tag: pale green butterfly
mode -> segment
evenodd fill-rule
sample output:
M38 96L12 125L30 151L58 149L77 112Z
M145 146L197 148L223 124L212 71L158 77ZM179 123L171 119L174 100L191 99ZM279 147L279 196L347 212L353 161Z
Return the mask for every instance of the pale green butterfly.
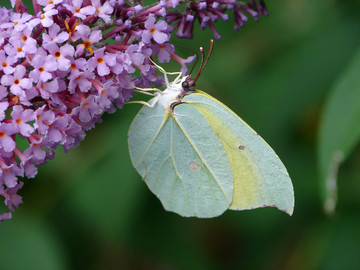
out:
M242 210L268 206L275 207L292 215L294 206L294 195L292 183L285 167L271 147L250 127L238 116L226 106L211 96L199 90L195 90L195 83L205 66L212 50L212 45L207 58L203 65L204 55L201 47L202 61L198 74L194 80L189 76L181 77L181 73L175 73L179 76L170 84L167 76L168 72L158 67L164 74L166 89L162 91L157 91L154 98L150 100L147 106L143 106L131 124L128 135L128 143L132 164L144 180L150 189L160 200L166 210L172 211L186 217L194 216L204 218L210 218L220 215L228 209L237 210Z

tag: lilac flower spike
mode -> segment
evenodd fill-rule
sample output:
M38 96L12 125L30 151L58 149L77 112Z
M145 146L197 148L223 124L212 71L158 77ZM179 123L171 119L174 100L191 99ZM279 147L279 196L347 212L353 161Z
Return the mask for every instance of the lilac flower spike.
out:
M11 218L14 211L22 201L18 193L23 184L18 177L35 177L38 167L53 158L55 149L62 144L66 151L77 146L85 137L85 131L94 127L95 123L100 122L104 112L113 113L132 97L133 85L140 87L159 87L163 84L162 76L158 76L157 69L148 58L157 59L160 63L168 62L172 59L178 62L184 75L188 69L187 65L195 60L195 56L183 58L176 54L174 45L169 41L172 33L181 38L192 38L195 22L199 21L202 28L210 28L216 38L221 38L214 26L218 19L227 20L229 13L234 12L234 26L236 30L245 25L249 16L255 19L268 13L263 0L216 0L187 1L171 0L154 1L150 6L141 5L138 1L110 0L32 0L34 13L30 14L22 0L10 0L12 6L16 11L0 7L0 194L9 212L0 213L0 222ZM19 139L25 142L18 144Z

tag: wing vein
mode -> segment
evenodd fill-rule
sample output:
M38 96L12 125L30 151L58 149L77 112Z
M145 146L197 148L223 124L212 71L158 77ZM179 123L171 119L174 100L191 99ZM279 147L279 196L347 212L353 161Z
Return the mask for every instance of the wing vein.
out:
M232 197L230 201L226 194L219 182L217 178L214 174L213 172L205 161L200 154L199 150L197 148L193 143L193 142L188 134L183 128L179 121L176 119L176 115L174 115L174 118L176 122L186 138L187 138L192 147L199 157L202 162L206 167L211 174L213 178L214 178L221 190L227 200L227 201L231 203L232 199ZM182 116L188 118L191 120L192 120L192 118L188 116L184 115Z
M176 165L173 153L173 124L171 121L171 141L170 146L171 144L171 150L170 155L172 159L173 164L176 174L180 180L182 184L185 194L185 204L186 206L188 202L187 197L187 193L183 179L181 177ZM175 180L176 182L176 179Z
M164 118L157 132L156 133L156 134L147 148L142 156L139 160L137 166L136 164L135 168L138 167L138 166L144 159L149 150L156 139L160 133L168 118L168 114L166 114L165 113Z

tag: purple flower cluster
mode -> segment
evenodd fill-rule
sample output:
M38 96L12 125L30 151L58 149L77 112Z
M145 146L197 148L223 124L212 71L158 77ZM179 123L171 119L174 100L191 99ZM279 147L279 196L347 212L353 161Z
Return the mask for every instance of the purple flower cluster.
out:
M238 30L245 25L248 20L247 14L253 17L257 22L259 15L267 16L268 12L265 4L263 0L251 0L247 3L235 0L209 0L205 1L183 1L187 3L185 10L180 10L167 12L165 18L168 23L173 23L173 27L178 29L176 36L182 38L193 38L193 33L194 23L198 18L202 29L209 27L214 35L215 39L220 39L221 37L215 28L214 24L219 18L227 22L229 16L226 11L232 11L234 19L234 29Z
M17 192L24 185L19 179L24 177L33 178L37 173L37 167L45 163L54 156L54 150L61 144L65 151L77 146L85 137L85 132L101 121L101 117L104 112L113 112L131 98L133 85L140 87L160 86L162 82L161 76L156 76L156 68L148 58L156 56L159 62L167 62L173 59L181 65L183 74L187 72L187 66L194 58L183 59L175 53L174 47L169 41L172 32L177 29L176 36L184 38L191 38L195 19L199 19L202 28L209 27L217 38L221 38L212 24L219 18L228 20L227 11L233 11L236 30L247 21L246 13L257 19L258 15L267 15L266 8L262 0L245 3L234 0L202 1L161 0L153 5L145 7L139 4L132 5L122 0L33 0L34 15L28 13L27 8L20 0L10 0L16 11L0 8L0 183L0 194L10 212L0 213L0 223L4 220L11 218L11 212L23 201ZM135 75L136 70L141 76Z

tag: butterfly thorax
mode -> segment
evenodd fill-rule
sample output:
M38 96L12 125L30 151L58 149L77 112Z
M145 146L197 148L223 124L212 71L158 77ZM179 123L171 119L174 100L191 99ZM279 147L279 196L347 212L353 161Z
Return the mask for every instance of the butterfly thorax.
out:
M171 104L175 102L177 102L181 100L181 98L190 93L184 90L183 86L183 82L185 82L187 77L188 76L181 78L180 80L176 80L168 84L165 90L156 94L158 101L164 108L168 110L171 108Z

